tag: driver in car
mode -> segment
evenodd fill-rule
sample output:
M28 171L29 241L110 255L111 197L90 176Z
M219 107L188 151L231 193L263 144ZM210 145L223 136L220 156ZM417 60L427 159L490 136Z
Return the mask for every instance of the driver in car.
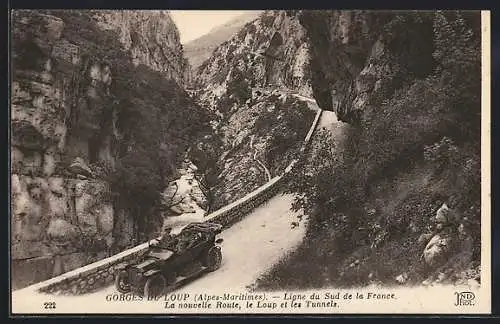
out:
M162 247L167 248L172 241L173 241L174 237L171 233L171 229L172 230L170 227L166 227L163 229L163 233L159 240L155 240L157 241L153 242L153 246Z

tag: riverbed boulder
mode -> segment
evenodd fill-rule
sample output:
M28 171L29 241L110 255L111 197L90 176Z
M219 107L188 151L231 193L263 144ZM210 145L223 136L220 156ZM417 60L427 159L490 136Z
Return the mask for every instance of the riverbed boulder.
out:
M201 187L199 182L195 175L197 168L191 161L184 161L178 172L180 175L179 179L171 182L165 189L162 194L164 206L168 207L169 213L173 213L175 215L194 213L199 213L204 214L208 206L207 202L207 198Z
M443 203L441 207L437 210L435 217L435 221L439 224L446 225L454 223L456 220L456 215L454 211L450 208L448 207L446 203Z
M423 252L423 256L425 261L428 266L433 267L437 266L445 262L450 254L452 250L453 238L450 234L446 233L439 233L434 235L427 244Z

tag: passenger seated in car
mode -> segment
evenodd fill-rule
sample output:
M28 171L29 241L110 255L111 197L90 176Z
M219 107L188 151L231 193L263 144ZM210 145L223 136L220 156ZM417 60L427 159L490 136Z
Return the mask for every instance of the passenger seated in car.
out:
M161 237L153 243L153 246L168 249L170 246L175 245L175 236L171 234L171 227L167 227L162 230L163 233Z
M178 237L178 241L176 247L176 252L178 253L187 250L198 242L201 237L201 233L197 232L187 231L187 232L180 233Z
M178 241L176 245L176 251L177 253L185 251L190 245L191 244L191 240L189 234L187 233L180 233L178 237Z

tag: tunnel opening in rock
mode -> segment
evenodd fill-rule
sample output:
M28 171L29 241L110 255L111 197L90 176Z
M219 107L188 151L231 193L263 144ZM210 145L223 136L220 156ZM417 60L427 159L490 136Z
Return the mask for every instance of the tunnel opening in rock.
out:
M282 35L279 32L275 32L272 37L270 43L273 46L279 46L283 44L283 39Z
M267 48L264 52L265 62L265 79L266 85L275 85L278 81L275 76L278 75L275 71L277 67L276 61L284 60L282 59L283 52L283 37L279 32L275 32L272 37Z

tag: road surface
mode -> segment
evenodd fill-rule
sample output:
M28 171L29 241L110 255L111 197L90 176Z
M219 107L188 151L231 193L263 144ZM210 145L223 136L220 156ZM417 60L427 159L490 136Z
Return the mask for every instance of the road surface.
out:
M224 231L220 236L225 240L222 244L223 259L221 268L215 272L209 273L182 287L177 292L198 293L228 291L226 292L248 291L248 287L262 274L287 254L298 246L304 237L306 220L304 216L298 227L292 228L291 223L298 221L297 217L300 213L291 212L290 207L294 197L290 195L277 195L253 211L240 221ZM111 312L115 306L118 312L134 312L133 308L128 310L118 303L106 302L106 296L119 294L113 286L108 286L99 291L83 295L70 296L56 295L45 295L25 289L14 291L12 296L13 312L40 312L40 304L44 301L55 302L58 306L57 312L74 312L83 308L88 312ZM155 305L146 305L153 310L157 310Z

